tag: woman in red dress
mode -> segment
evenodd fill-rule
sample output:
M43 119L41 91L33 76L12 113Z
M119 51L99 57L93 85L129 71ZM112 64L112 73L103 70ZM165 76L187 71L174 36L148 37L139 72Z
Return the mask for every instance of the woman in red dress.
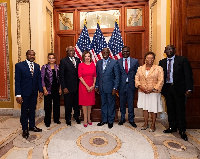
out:
M92 105L95 105L95 91L96 73L96 67L94 63L90 61L92 61L92 54L88 51L84 51L82 55L82 59L83 63L80 63L78 67L78 76L80 80L79 87L79 105L83 105L82 106L84 117L84 127L87 127L88 123L90 125L92 125L91 118L90 120L91 109Z

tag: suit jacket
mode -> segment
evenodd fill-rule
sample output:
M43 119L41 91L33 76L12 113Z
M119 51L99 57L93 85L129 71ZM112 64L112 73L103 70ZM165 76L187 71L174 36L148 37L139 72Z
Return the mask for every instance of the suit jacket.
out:
M43 65L41 69L42 86L42 87L46 87L46 88L48 92L48 94L51 94L51 91L53 79L53 74L50 64L45 64L47 65ZM55 64L54 63L54 67L56 74L57 85L58 91L60 86L59 73L59 66Z
M118 60L119 72L120 76L119 85L119 93L121 92L125 92L126 90L126 79L128 78L129 85L130 89L134 91L135 89L135 75L137 71L139 64L137 59L131 58L130 59L130 67L128 72L127 74L123 66L123 58L122 58Z
M176 54L174 61L173 70L173 84L178 95L184 95L187 90L193 90L193 75L191 67L187 58L181 56L177 56ZM166 58L159 61L159 65L163 68L164 72L164 85L161 93L164 95L165 95L166 82L167 74L167 58Z
M40 66L38 64L34 63L34 72L32 77L31 72L27 62L25 61L22 62L20 62L15 65L15 95L21 95L22 97L25 96L30 96L32 94L38 95L38 91L41 92L43 92L41 78Z
M136 74L135 79L135 85L138 89L139 84L140 85L145 88L151 90L155 89L158 91L155 91L156 93L161 92L162 87L164 83L164 73L162 67L156 65L152 65L151 69L150 69L148 74L146 77L146 64L143 64L145 65L139 67ZM141 90L139 89L137 90L141 92Z
M69 58L68 56L66 57L62 59L61 58L59 69L60 67L60 77L61 87L62 89L66 88L70 91L68 92L76 92L78 89L79 80L78 75L78 66L80 62L81 62L79 58L75 57L76 65L76 69L74 66L72 62Z
M118 65L116 60L112 59L109 58L106 67L104 71L103 68L103 59L98 61L96 65L97 78L96 79L96 87L98 87L100 92L108 93L112 93L113 88L118 89L119 83L119 74Z

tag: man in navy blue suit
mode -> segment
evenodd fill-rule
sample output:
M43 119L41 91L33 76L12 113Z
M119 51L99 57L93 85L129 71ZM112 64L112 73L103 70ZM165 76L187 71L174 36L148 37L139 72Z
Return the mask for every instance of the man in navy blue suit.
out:
M120 77L119 85L119 89L120 105L121 119L118 125L123 125L124 122L125 124L126 105L126 101L128 104L128 118L129 122L132 126L136 128L137 126L134 121L134 104L133 106L135 91L135 75L137 71L139 64L138 65L138 60L130 57L130 49L128 46L124 46L122 49L122 54L123 58L119 59L118 61Z
M21 136L27 139L29 136L29 131L39 132L43 131L35 126L35 111L37 102L38 92L39 90L39 97L41 100L43 96L42 89L41 74L39 65L33 62L35 59L35 52L32 50L28 50L26 53L26 60L22 62L17 63L15 66L15 91L16 99L17 103L21 104L21 116L20 120L22 127L23 132ZM29 122L29 126L28 128L28 124Z
M116 93L119 83L119 73L117 61L109 58L110 52L109 48L104 48L102 52L103 58L97 62L96 69L97 73L96 84L96 91L100 93L101 99L101 110L102 120L101 122L97 124L97 126L101 126L107 123L108 123L108 128L112 128L115 117L115 112L116 104L115 106L116 100Z

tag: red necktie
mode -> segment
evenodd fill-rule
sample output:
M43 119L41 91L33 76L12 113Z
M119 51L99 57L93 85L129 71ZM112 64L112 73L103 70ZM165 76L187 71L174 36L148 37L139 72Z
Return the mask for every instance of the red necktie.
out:
M125 70L127 74L128 72L128 63L126 58L125 60Z

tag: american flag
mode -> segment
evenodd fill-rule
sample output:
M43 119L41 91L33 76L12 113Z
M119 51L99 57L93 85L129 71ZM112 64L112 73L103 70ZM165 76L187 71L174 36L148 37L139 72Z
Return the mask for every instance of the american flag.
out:
M81 61L82 59L82 53L87 50L90 51L91 49L91 43L90 39L86 25L84 25L84 28L83 28L81 33L76 44L75 49L75 56L79 58Z
M124 45L123 42L122 38L117 22L115 22L115 27L111 37L108 43L108 46L111 52L110 57L111 58L115 59L116 60L122 58L122 54L121 52Z
M97 28L93 37L92 44L92 48L93 60L96 65L96 63L97 61L102 59L103 58L102 56L102 52L103 48L106 48L107 47L107 43L106 42L105 37L104 37L99 25L99 23L97 23Z

